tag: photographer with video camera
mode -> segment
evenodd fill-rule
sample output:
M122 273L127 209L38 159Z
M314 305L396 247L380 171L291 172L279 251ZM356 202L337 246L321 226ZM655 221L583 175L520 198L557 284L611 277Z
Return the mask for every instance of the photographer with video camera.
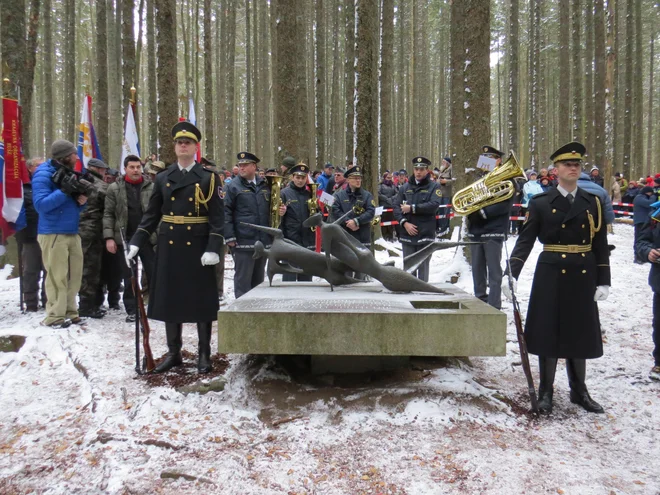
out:
M51 158L39 167L32 178L33 190L33 202L39 216L38 231L38 241L41 248L44 266L48 274L46 281L47 302L46 307L46 318L42 321L43 325L59 328L64 328L72 324L80 322L76 298L81 286L83 259L81 239L78 233L80 212L88 202L86 193L92 185L73 170L77 157L77 150L71 142L60 139L51 144Z

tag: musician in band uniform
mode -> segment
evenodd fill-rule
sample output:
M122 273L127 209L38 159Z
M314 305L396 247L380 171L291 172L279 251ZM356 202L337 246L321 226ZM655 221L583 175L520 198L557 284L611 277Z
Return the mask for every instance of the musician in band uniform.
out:
M332 218L336 220L349 213L341 222L346 231L366 247L370 247L371 243L371 223L375 215L375 208L376 204L371 193L361 187L362 183L362 169L358 166L351 166L344 174L349 186L345 189L341 189L334 194L335 200L332 207Z

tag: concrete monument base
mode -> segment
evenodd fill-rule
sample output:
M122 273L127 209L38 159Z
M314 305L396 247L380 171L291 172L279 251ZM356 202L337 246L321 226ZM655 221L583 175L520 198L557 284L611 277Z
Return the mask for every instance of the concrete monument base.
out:
M447 294L413 293L391 293L378 282L371 282L338 287L332 292L326 282L288 282L274 281L271 288L266 281L219 312L218 327L218 350L222 353L289 355L311 355L317 370L338 368L326 359L317 360L313 356L372 356L376 357L443 356L504 356L506 351L506 315L450 284L433 284L444 290ZM390 368L392 363L369 360L375 368ZM335 357L332 362L343 367Z

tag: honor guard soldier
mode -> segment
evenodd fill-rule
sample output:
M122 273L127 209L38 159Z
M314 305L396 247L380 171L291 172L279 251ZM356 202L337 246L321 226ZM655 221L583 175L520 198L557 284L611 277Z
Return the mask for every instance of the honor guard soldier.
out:
M480 209L467 217L468 231L466 235L467 240L482 243L470 245L474 293L476 297L499 310L501 306L501 285L503 274L501 263L502 246L509 226L509 219L512 200L495 203ZM482 155L496 160L496 168L501 165L504 153L490 146L484 146Z
M285 238L299 245L311 250L315 250L316 235L314 230L303 226L303 222L310 216L310 201L317 201L312 195L307 183L310 170L306 164L302 163L289 169L291 180L286 188L281 192L282 204L279 211L282 216L280 227ZM282 279L284 281L312 281L312 277L304 274L284 273Z
M131 239L128 259L135 257L140 247L147 244L152 233L158 228L158 238L154 276L150 283L151 287L147 317L165 322L168 350L165 359L155 368L155 372L163 372L182 364L182 323L197 322L199 342L198 372L203 373L211 371L210 348L212 322L216 320L219 304L215 267L223 250L224 213L222 195L217 175L194 160L201 133L192 123L184 121L176 124L172 130L177 161L157 176L147 209L137 230Z
M581 143L573 142L558 149L551 157L558 171L558 186L531 199L526 217L510 260L511 275L517 279L537 239L543 244L543 250L538 259L534 276L525 328L525 337L529 352L539 356L540 379L539 394L539 410L547 414L552 411L553 385L558 358L565 358L570 390L570 400L590 412L603 413L603 408L590 397L585 383L586 359L602 357L603 349L597 302L605 300L609 293L610 278L609 253L601 203L597 196L577 187L577 181L580 176L585 147ZM511 295L507 284L503 288L506 296Z
M424 157L420 156L413 159L414 178L401 186L394 202L394 217L402 227L400 237L404 257L420 250L435 240L436 226L436 214L442 199L442 193L439 184L429 180L429 168L431 161ZM428 282L429 276L430 256L417 270L415 274L421 280Z
M362 180L362 169L358 166L351 166L344 174L349 186L345 189L340 189L334 196L335 200L332 206L332 216L335 221L350 212L342 221L344 228L355 238L366 247L370 247L371 243L371 223L375 215L375 202L371 193L361 188Z
M254 249L256 241L261 241L267 248L272 244L271 236L243 224L248 223L264 226L269 226L270 199L270 190L267 181L257 175L257 164L260 160L254 154L247 152L242 152L237 155L238 161L238 175L226 186L225 195L225 239L231 250L235 265L234 284L234 295L238 298L264 281L266 258L253 259Z

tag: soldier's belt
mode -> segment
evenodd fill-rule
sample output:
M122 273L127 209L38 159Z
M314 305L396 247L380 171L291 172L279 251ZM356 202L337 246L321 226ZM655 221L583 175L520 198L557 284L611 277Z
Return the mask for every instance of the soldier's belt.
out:
M565 253L585 253L591 251L591 244L587 245L551 245L545 244L543 250L548 252Z
M162 221L167 223L178 224L197 224L208 223L208 216L200 217L192 217L180 216L162 215Z

